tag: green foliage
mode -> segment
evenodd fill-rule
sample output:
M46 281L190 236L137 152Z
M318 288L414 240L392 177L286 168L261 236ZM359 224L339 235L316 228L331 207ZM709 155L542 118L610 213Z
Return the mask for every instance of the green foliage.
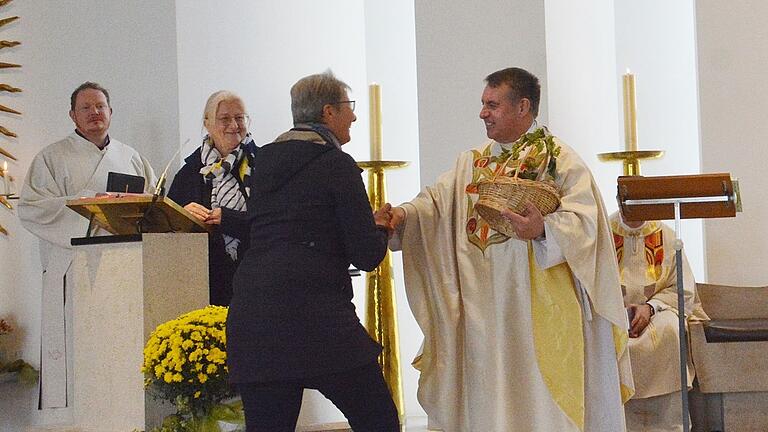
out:
M504 175L513 176L519 170L518 178L533 180L540 179L539 169L548 157L545 169L551 179L556 179L557 158L560 154L562 148L554 142L554 136L548 133L545 128L541 127L531 132L524 134L514 143L510 149L505 149L493 160L498 164L502 164L508 161L507 170Z

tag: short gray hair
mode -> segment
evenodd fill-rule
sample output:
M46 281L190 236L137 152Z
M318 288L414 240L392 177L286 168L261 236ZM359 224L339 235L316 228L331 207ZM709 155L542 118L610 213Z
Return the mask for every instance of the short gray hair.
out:
M497 88L505 84L509 86L508 99L514 103L520 99L525 98L529 100L531 105L530 111L535 119L538 114L540 98L540 84L538 78L534 75L526 70L520 68L512 67L497 71L487 76L485 80L488 86L492 88Z
M332 104L343 101L346 96L346 92L351 89L346 83L336 78L330 70L326 71L325 73L310 75L301 79L293 85L290 91L291 99L291 107L294 124L317 122L321 122L323 111L323 107L328 104Z
M207 130L209 125L208 121L212 122L215 121L218 108L221 102L228 101L238 101L245 107L243 100L236 93L226 90L220 90L210 95L205 105L203 115L203 125Z

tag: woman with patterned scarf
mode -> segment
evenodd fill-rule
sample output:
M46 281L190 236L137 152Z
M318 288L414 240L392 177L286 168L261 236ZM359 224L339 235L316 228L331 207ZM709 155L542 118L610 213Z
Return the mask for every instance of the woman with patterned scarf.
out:
M205 223L215 226L209 238L209 291L211 304L228 306L232 296L232 278L248 246L248 226L245 216L249 191L247 179L250 175L254 154L257 149L248 131L249 119L245 106L241 98L232 92L222 90L214 93L209 97L204 110L203 125L207 131L201 146L185 159L185 164L176 175L167 196Z

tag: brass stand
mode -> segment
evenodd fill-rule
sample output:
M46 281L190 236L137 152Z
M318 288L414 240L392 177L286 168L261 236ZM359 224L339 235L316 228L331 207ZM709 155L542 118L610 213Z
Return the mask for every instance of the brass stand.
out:
M370 336L384 347L379 359L379 363L397 409L401 424L405 418L405 411L402 386L396 304L391 254L388 250L380 265L372 272L367 273L366 282L366 305L365 326ZM369 201L373 209L377 210L386 203L385 176L385 170L404 167L409 162L401 161L365 161L358 162L358 166L368 170L368 190Z
M10 210L14 209L9 200L18 199L18 196L11 194L8 195L4 194L0 194L0 204ZM0 234L9 235L8 231L5 228L1 223L0 225Z
M628 176L633 176L640 175L640 168L639 161L645 159L653 159L661 157L664 153L664 151L656 150L650 150L636 151L627 151L603 153L597 154L600 161L623 161L623 175Z

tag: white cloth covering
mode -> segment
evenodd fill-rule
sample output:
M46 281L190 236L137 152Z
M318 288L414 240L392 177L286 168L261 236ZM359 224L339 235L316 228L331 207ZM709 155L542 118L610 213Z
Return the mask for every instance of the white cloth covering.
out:
M580 430L555 403L538 367L533 338L528 243L514 239L491 243L483 250L468 240L468 185L473 182L473 165L480 165L478 157L487 145L460 155L453 170L445 174L410 202L402 205L406 212L406 221L390 244L393 249L402 248L408 301L425 336L421 354L413 362L420 371L418 398L433 424L449 432L494 431L574 432ZM585 431L621 432L625 428L620 386L623 382L631 395L631 380L628 357L623 350L619 362L614 345L613 326L626 331L627 326L605 210L589 170L575 152L558 140L563 149L557 161L557 182L562 194L561 208L545 217L546 240L533 242L537 265L544 269L566 261L573 275L583 316L585 379ZM491 142L494 156L500 154L500 144Z
M72 237L84 237L89 221L65 206L67 200L93 196L98 192L106 192L107 173L111 171L145 177L145 190L154 185L155 177L150 164L132 148L112 138L103 150L74 132L67 137L44 148L33 159L23 185L18 208L19 217L24 227L39 238L42 269L41 358L40 393L39 408L56 408L68 406L70 402L67 397L67 352L65 332L65 292L66 276L73 258L73 249L69 242Z

